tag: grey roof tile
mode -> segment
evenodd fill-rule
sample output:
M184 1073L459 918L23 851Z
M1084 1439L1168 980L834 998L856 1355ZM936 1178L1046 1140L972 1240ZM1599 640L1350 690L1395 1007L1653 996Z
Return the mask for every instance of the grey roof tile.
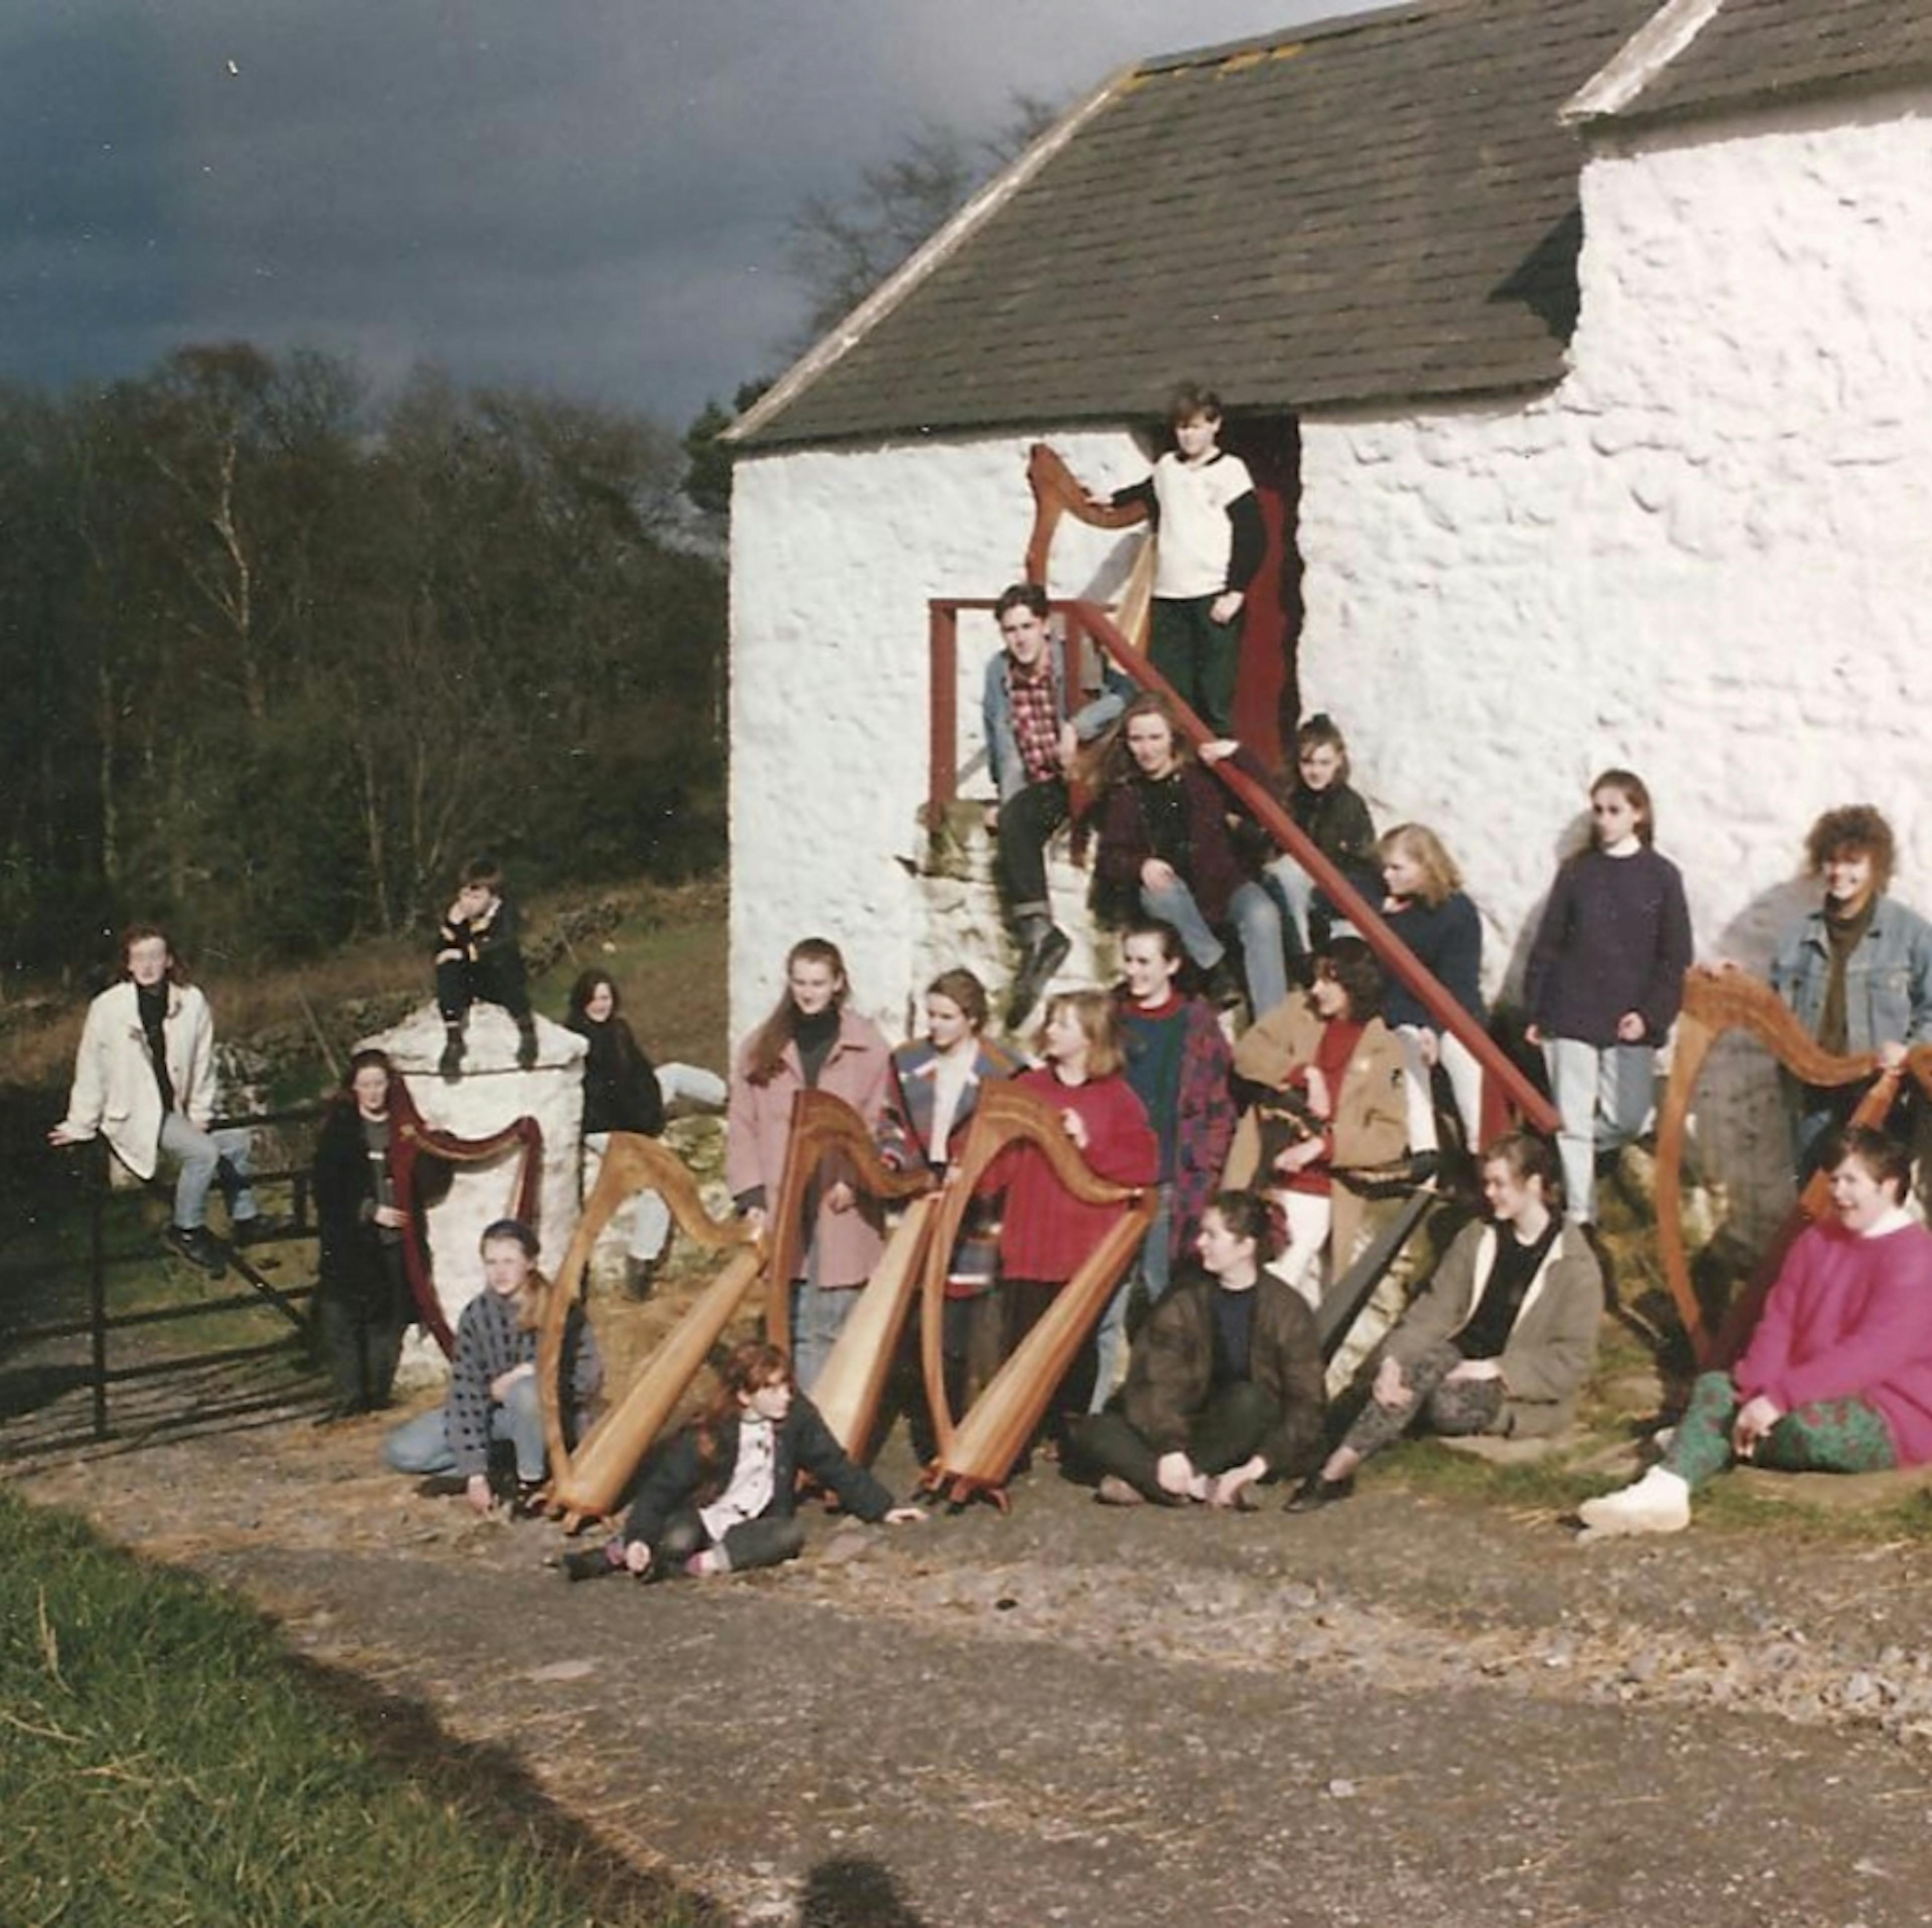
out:
M1932 8L1922 0L1726 0L1688 46L1616 113L1620 119L1692 115L1774 100L1852 91L1868 91L1932 76Z
M1157 412L1171 383L1189 375L1214 384L1232 406L1294 407L1527 388L1556 381L1574 315L1578 145L1557 110L1653 11L1652 0L1426 0L1426 4L1202 55L1148 62L1118 87L1082 128L974 232L937 258L851 348L800 386L746 438L754 445L1104 419Z

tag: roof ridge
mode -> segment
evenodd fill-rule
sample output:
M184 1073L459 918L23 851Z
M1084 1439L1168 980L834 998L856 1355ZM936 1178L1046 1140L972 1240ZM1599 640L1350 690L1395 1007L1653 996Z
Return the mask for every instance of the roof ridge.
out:
M1325 16L1238 40L1150 56L1136 62L1130 70L1136 77L1175 71L1190 67L1219 65L1246 55L1264 54L1282 46L1340 36L1406 14L1421 16L1454 0L1383 0L1383 4L1345 13Z
M1726 4L1726 0L1669 0L1559 109L1558 118L1566 124L1617 115L1633 102L1693 43Z

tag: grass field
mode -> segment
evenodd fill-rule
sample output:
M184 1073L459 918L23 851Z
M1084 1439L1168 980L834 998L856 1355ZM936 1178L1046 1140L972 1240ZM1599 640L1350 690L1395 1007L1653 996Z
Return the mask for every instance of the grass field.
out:
M370 1703L368 1688L315 1678L290 1660L272 1626L206 1585L106 1547L74 1517L32 1509L0 1488L0 1529L9 1553L0 1575L0 1784L6 1792L0 1915L18 1928L300 1924L300 1928L670 1928L704 1918L694 1904L604 1855L505 1757L454 1742L418 1709Z

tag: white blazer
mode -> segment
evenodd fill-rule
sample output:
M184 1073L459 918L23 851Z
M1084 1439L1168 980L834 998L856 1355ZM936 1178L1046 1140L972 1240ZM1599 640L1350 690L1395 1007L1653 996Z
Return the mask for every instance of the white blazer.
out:
M64 1130L76 1140L104 1135L116 1156L144 1181L154 1175L164 1115L148 1038L140 1021L136 987L124 980L98 996L89 1006L79 1049ZM163 1030L166 1066L178 1105L190 1122L205 1129L214 1117L217 1096L212 1014L204 994L195 986L170 985Z

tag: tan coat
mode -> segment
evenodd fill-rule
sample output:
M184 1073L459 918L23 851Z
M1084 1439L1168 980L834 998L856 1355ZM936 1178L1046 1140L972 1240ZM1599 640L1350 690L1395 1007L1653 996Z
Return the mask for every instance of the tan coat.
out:
M1508 1436L1542 1436L1560 1432L1573 1420L1580 1390L1594 1363L1604 1303L1600 1267L1580 1228L1565 1223L1527 1290L1500 1357L1507 1400L1493 1429ZM1450 1340L1472 1318L1495 1262L1498 1228L1479 1222L1465 1226L1386 1343L1384 1351L1406 1366L1434 1345Z
M1331 1126L1334 1145L1334 1169L1376 1167L1398 1159L1406 1150L1406 1119L1402 1054L1399 1041L1378 1018L1366 1024L1336 1093ZM1304 994L1296 993L1264 1015L1235 1042L1233 1062L1237 1076L1274 1090L1286 1089L1293 1073L1314 1061L1324 1022ZM1331 1248L1337 1273L1347 1264L1364 1226L1366 1201L1337 1182L1332 1193L1333 1225ZM1239 1123L1222 1180L1228 1188L1247 1189L1257 1183L1260 1144L1258 1126L1251 1111Z

